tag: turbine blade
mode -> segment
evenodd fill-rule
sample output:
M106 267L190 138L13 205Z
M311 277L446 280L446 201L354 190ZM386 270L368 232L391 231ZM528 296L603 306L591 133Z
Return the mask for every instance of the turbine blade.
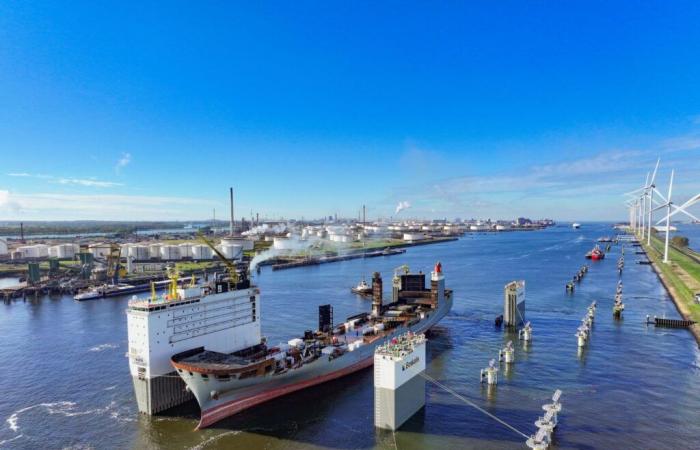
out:
M657 160L656 165L654 169L653 174L651 178L651 181L650 185L654 185L655 178L656 176L660 161L660 156Z
M671 173L669 186L668 195L668 201L670 204L671 200L672 191L674 175L674 170L672 170Z

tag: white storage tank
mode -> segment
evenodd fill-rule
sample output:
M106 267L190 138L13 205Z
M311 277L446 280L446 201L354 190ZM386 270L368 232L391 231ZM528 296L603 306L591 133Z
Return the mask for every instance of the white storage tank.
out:
M58 251L59 247L60 246L57 245L49 247L49 257L54 258L58 258Z
M0 237L0 256L4 256L8 255L8 246L7 239L3 237Z
M273 244L273 248L276 250L291 250L295 248L294 241L293 241L288 238L284 237L274 237Z
M150 258L150 250L148 246L142 245L134 245L129 248L129 256L135 260L146 260Z
M22 253L23 258L37 258L48 257L49 253L47 245L41 244L35 245L30 245L18 247L17 251Z
M178 246L180 250L180 258L185 259L183 258L188 258L192 257L192 244L190 243L180 243Z
M160 253L161 259L166 260L180 260L180 251L179 246L173 245L162 245L160 248Z
M222 238L220 243L223 247L223 245L240 245L243 251L254 250L254 241L249 239L235 238L228 238Z
M110 248L109 244L94 244L89 246L88 249L89 252L92 253L95 258L107 258L110 252Z
M403 240L407 242L412 242L421 241L426 239L426 236L422 233L404 233L403 236Z
M218 250L228 259L233 260L237 259L241 259L243 255L243 251L242 246L238 245L223 244L218 247Z
M151 244L148 246L149 250L149 258L152 259L156 259L160 258L161 254L160 252L161 244Z
M212 250L208 246L200 244L191 245L192 257L195 260L207 260L212 259Z
M75 244L59 244L58 247L58 252L57 257L60 259L73 259L77 252L77 248L80 248Z
M133 244L122 244L120 247L120 256L121 258L125 258L128 256L129 252L128 253L130 246Z

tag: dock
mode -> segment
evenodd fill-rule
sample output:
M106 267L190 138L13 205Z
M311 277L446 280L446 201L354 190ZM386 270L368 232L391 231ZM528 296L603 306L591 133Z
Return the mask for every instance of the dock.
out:
M695 324L696 322L692 320L678 319L674 319L660 318L654 317L653 321L648 321L647 324L653 324L657 327L674 328L687 328Z
M319 265L329 263L349 260L361 258L367 258L385 256L390 256L405 253L406 249L389 249L385 250L381 250L368 252L355 253L335 256L315 257L306 258L301 260L271 265L273 271L282 270L306 266Z

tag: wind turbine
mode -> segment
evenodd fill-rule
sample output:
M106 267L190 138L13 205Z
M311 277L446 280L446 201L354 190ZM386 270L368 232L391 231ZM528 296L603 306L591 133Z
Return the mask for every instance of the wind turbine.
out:
M665 204L659 206L654 210L665 208L667 209L667 214L665 218L666 222L665 237L665 241L664 256L663 263L669 263L668 257L669 243L670 225L671 209L673 205L671 200L672 196L672 191L674 174L674 170L671 171L668 193L668 197Z
M644 228L646 201L646 195L649 184L649 173L647 173L647 177L643 186L625 194L625 195L630 196L636 205L635 212L635 224L634 231L637 233L641 233L641 238L644 239Z
M679 213L682 213L694 220L700 222L698 218L686 210L691 206L695 204L700 203L700 194L696 194L696 195L692 197L687 201L680 206L676 206L674 203L669 206L673 209L673 212L670 212L667 217L669 218ZM657 224L666 219L666 217L658 221Z
M652 215L654 206L653 203L654 201L653 196L655 192L664 200L662 195L656 190L655 182L655 178L657 173L660 161L658 157L656 165L651 178L650 182L647 187L647 192L649 197L648 220L648 226L649 226L647 234L647 245L650 245L651 235L652 219Z

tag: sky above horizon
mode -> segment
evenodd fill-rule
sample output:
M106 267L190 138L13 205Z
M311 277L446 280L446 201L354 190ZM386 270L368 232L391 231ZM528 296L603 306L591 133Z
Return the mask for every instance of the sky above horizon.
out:
M678 204L700 191L700 3L696 2L425 2L168 2L70 2L8 2L0 2L0 220L201 220L228 215L228 186L235 187L237 215L280 218L356 217L364 203L370 219L391 217L400 201L411 204L398 217L451 218L550 217L559 220L626 220L623 193L640 187L659 156L661 160L657 186L666 193L670 169L675 169L674 198Z

